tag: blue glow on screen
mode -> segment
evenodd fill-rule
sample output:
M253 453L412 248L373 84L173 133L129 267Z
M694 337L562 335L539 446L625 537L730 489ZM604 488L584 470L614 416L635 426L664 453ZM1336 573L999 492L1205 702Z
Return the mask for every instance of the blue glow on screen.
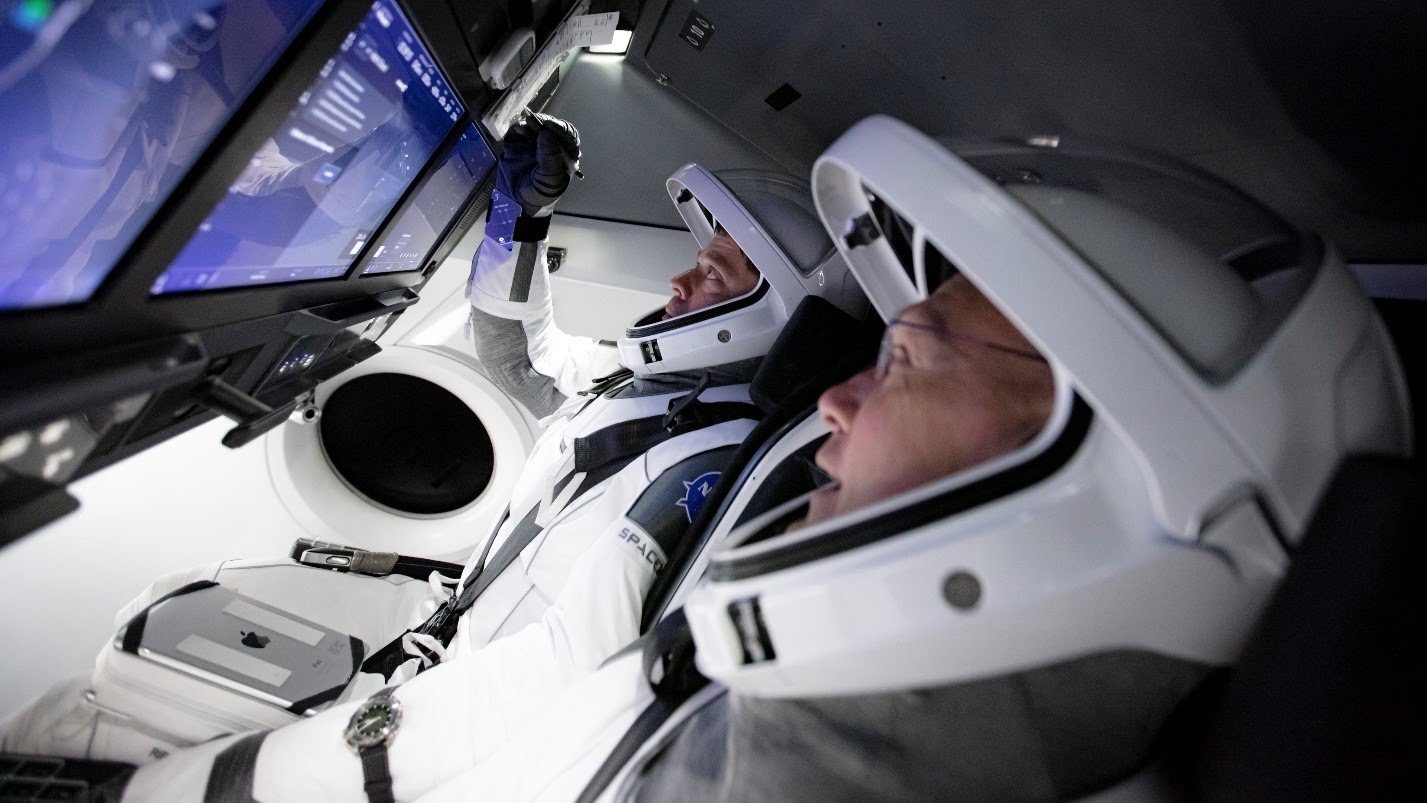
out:
M272 138L265 143L169 269L153 285L151 293L162 294L270 284L342 276L465 111L403 13L392 0L379 0L320 73Z
M169 0L154 2L66 0L4 0L5 13L0 22L0 311L78 303L90 298L161 204L323 0Z
M463 133L439 168L423 183L376 247L363 270L363 275L408 271L423 267L426 257L437 244L439 237L453 221L466 201L485 179L496 163L496 157L472 124Z
M498 182L493 189L490 207L488 211L485 235L496 240L508 250L513 250L513 234L516 223L522 211L520 205L504 194Z

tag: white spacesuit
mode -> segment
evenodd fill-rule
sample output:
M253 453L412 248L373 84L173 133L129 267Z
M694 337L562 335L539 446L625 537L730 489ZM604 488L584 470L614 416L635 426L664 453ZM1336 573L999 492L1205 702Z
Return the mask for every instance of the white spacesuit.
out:
M961 147L962 159L899 122L877 117L857 125L819 160L814 173L819 209L876 308L889 321L959 270L997 305L1051 365L1054 405L1039 432L1015 450L785 533L782 525L808 507L809 496L793 499L740 527L718 550L685 608L700 671L715 682L689 695L659 639L614 659L558 696L525 701L498 748L437 786L395 784L397 798L425 800L692 799L1058 798L1093 792L1141 767L1168 712L1215 667L1233 663L1338 459L1355 451L1406 452L1411 433L1400 369L1376 314L1332 251L1283 249L1273 260L1240 259L1230 247L1271 234L1312 245L1256 204L1193 171L1080 149L1066 156L1017 145ZM162 793L152 766L133 778L131 793ZM1145 213L1171 193L1184 205L1168 204L1168 224ZM1171 210L1192 211L1193 227L1176 228ZM788 431L784 440L807 440L813 423ZM741 477L769 477L768 466L753 466ZM402 749L403 725L390 743L393 756ZM236 785L262 799L270 787ZM1093 183L1078 168L1105 171Z
M753 289L729 301L631 329L623 346L629 369L579 394L619 365L615 350L560 332L552 320L544 236L552 196L539 208L525 204L513 241L492 230L476 255L469 289L477 351L496 381L546 423L494 536L471 558L456 589L396 574L378 577L320 571L289 561L245 561L205 567L160 581L121 614L121 621L174 588L208 578L301 617L358 637L387 659L380 674L360 674L342 699L358 699L387 682L408 679L423 665L446 662L403 686L413 733L410 756L392 755L398 779L439 780L504 740L503 710L518 701L550 696L637 636L643 594L720 474L722 463L755 425L746 382L793 309L804 296L817 295L858 313L866 303L817 221L805 184L783 176L735 170L722 178L691 164L669 179L669 189L702 247L714 237L712 220L735 240L758 273ZM137 703L106 695L105 653L94 676L56 690L6 725L2 749L144 762L226 732L291 723L302 718L276 708L249 722L190 707ZM361 787L361 773L342 770L357 759L340 736L348 705L275 733L279 747L262 752L258 776L279 783L275 796L299 799ZM329 774L266 772L262 763L304 756L321 761L308 747L338 747L341 759ZM519 175L508 191L519 198Z

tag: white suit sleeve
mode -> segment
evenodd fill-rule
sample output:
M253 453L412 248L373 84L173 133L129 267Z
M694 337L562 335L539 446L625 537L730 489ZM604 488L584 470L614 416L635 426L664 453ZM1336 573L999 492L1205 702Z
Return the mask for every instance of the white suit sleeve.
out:
M395 694L403 708L402 725L388 752L396 799L414 800L477 765L525 729L526 721L580 677L589 675L610 655L637 637L643 597L654 576L654 565L617 537L623 522L602 535L573 567L568 583L541 620L478 651L437 666L398 687ZM352 701L266 734L253 761L250 778L253 798L264 801L362 800L362 770L356 754L346 745L343 734L347 721L361 703ZM142 768L128 789L143 799L195 800L205 784L194 782L217 763L214 749L200 744Z
M403 708L402 725L388 751L394 791L398 800L412 800L469 770L527 728L531 718L578 678L589 675L611 654L636 638L643 596L654 576L654 563L618 535L623 527L617 524L591 545L572 572L569 582L541 621L475 652L444 663L398 687L395 694ZM265 734L251 759L228 763L219 786L241 794L250 782L252 796L263 801L355 800L364 798L361 764L342 736L347 722L361 702L350 702ZM206 785L200 781L209 771L220 772L219 744L227 748L231 739L185 749L141 769L130 784L128 799L199 800Z
M502 243L487 235L476 254L467 291L472 308L471 319L477 354L495 382L539 418L553 412L567 397L590 386L594 380L619 368L618 352L591 339L567 334L555 325L546 256L547 241Z

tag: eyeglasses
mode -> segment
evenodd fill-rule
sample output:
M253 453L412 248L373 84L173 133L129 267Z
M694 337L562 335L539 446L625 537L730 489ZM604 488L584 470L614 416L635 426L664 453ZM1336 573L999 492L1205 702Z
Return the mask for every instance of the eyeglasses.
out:
M1036 352L983 340L969 335L949 333L937 326L895 319L888 323L881 341L874 372L875 379L879 382L886 378L892 364L895 345L893 335L894 327L901 326L929 333L943 342L951 344L957 343L1007 354L1021 359L1044 363L1048 362L1045 357Z

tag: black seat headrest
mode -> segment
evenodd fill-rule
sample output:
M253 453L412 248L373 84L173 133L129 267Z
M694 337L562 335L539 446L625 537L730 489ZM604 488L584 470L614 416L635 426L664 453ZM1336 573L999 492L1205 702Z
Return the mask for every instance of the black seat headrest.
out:
M1427 757L1427 598L1420 573L1427 564L1427 472L1419 465L1398 458L1362 457L1345 462L1318 508L1284 580L1268 607L1216 710L1194 767L1199 797L1212 800L1393 799L1427 791L1422 770Z
M812 403L823 390L858 370L870 366L876 355L881 333L881 326L860 321L822 298L810 295L799 304L755 374L750 387L751 400L767 414L778 408L804 407Z

